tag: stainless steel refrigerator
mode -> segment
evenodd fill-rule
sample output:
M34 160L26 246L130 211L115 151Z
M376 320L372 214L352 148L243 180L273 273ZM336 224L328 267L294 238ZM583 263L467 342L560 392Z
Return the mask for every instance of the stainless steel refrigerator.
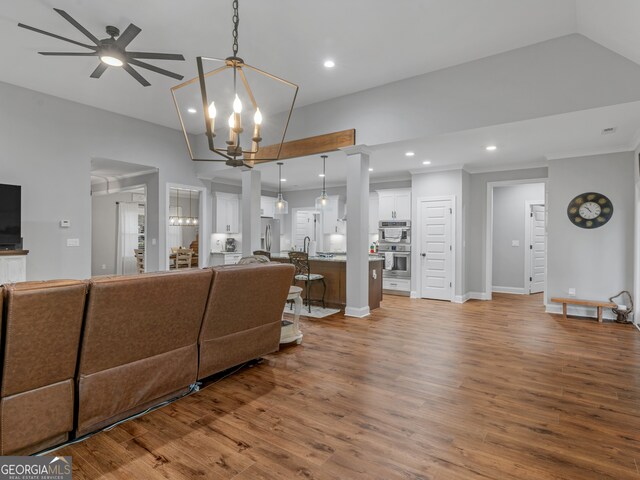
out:
M274 253L280 253L280 220L266 217L261 217L261 249Z

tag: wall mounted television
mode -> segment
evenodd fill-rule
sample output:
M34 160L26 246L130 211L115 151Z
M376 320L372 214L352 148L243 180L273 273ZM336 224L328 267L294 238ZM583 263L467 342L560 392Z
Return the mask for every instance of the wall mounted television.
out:
M0 249L20 249L22 244L21 235L21 187L13 185L0 184Z

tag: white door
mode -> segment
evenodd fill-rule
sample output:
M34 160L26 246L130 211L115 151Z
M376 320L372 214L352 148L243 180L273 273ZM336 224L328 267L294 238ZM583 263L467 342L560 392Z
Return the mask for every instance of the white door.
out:
M439 200L435 201L420 201L420 257L421 293L422 298L445 300L452 300L453 294L453 282L452 207L452 200Z
M388 193L379 193L379 216L380 220L390 220L394 218L395 204L395 195Z
M538 293L545 291L545 263L546 257L545 224L545 209L544 205L531 205L530 226L530 293Z
M239 202L239 198L235 197L228 200L227 209L227 218L229 226L229 233L239 233L240 231L239 217L240 207Z
M399 220L411 220L411 192L398 192L395 198L395 218Z

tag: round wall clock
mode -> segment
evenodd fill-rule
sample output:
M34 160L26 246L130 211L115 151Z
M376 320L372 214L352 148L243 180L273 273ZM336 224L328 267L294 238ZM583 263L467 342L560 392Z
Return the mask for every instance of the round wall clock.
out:
M600 227L606 224L611 218L613 214L613 206L611 201L605 196L601 194L593 192L588 192L577 196L569 203L567 210L567 214L571 222L578 227L588 229L592 229Z

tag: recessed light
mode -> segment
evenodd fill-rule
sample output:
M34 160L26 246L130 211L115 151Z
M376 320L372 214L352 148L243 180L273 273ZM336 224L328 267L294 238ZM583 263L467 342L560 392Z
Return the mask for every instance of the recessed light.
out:
M409 151L405 153L405 156L410 157L412 157L416 154L412 151Z
M430 165L431 163L431 161L427 160L426 160L422 162L424 166L425 165Z
M325 174L321 173L318 175L318 176L322 178L325 177Z
M286 182L288 180L284 178L281 179L282 182Z
M194 108L188 108L188 113L193 114L197 113L197 110Z
M333 68L335 67L335 63L333 60L329 59L324 61L324 67L327 68Z
M370 173L371 172L373 171L373 168L370 168L368 169Z
M497 150L497 146L495 145L490 145L486 147L486 150L489 151L493 151Z

